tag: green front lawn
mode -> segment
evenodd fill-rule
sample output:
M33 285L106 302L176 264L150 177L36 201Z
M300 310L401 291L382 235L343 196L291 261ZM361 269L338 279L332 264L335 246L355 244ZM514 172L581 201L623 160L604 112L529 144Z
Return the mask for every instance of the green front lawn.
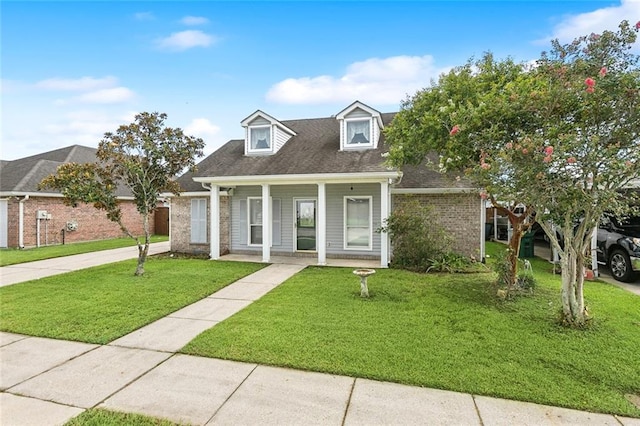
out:
M34 248L18 249L0 249L0 266L4 266L23 263L40 260L104 250L133 246L137 243L129 237L87 242L70 243L63 245L43 246ZM169 240L167 236L161 236L155 235L150 238L152 243L165 241Z
M65 423L65 426L178 426L181 425L167 420L155 418L137 414L125 413L96 408L85 411L76 417Z
M589 308L595 317L594 325L587 331L565 329L556 325L560 296L559 275L552 275L549 263L535 258L532 263L539 285L535 295L510 302L497 302L492 293L493 274L426 275L394 270L379 270L369 280L370 300L359 298L359 282L350 269L309 267L242 311L199 336L183 349L184 353L346 375L534 402L586 410L640 417L640 411L625 399L624 394L640 394L640 298L616 287L598 282L588 282L585 293Z
M105 344L205 297L233 282L262 268L262 264L185 259L162 257L150 257L145 266L145 276L134 277L136 260L130 260L50 277L0 288L0 330L28 335L80 341L92 343Z

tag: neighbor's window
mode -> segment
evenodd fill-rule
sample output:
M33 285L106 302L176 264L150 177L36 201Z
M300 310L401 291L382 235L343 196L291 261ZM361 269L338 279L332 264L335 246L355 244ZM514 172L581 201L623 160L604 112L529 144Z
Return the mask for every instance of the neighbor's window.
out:
M372 246L372 197L345 197L344 206L344 222L345 226L344 233L345 249L365 249L370 250Z
M249 198L248 220L249 232L249 245L261 245L263 241L262 238L262 198Z
M207 243L207 199L201 198L203 199L191 199L191 243Z
M356 120L346 121L346 130L347 128L346 143L348 145L354 146L361 145L371 145L370 128L370 119L365 120Z
M250 127L249 130L250 150L254 150L258 151L271 149L271 135L270 126L257 126L255 127Z

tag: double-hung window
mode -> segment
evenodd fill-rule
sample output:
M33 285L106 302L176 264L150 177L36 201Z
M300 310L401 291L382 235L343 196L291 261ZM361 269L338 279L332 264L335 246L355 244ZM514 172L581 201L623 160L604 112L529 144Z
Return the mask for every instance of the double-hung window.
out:
M207 199L203 198L196 198L191 200L191 243L200 244L207 243Z
M249 128L249 145L250 151L271 151L271 126L254 126Z
M344 248L349 249L372 250L372 197L369 196L365 197L344 197Z
M371 119L346 120L346 137L345 141L347 147L372 146L371 133Z
M263 241L262 236L262 198L249 198L249 220L248 224L249 228L249 245L261 245Z

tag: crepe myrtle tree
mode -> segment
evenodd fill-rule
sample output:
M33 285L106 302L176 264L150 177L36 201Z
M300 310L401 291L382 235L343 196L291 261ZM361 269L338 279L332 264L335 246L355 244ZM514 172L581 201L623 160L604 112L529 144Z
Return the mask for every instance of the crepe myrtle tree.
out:
M179 195L180 188L174 177L186 169L195 169L195 160L203 155L204 143L202 139L185 135L181 129L165 127L166 114L142 112L136 115L133 123L120 126L115 133L107 132L99 144L96 156L98 161L94 163L67 163L60 166L55 173L42 180L39 188L53 188L61 192L67 205L76 206L80 203L91 203L95 208L105 211L108 219L118 224L123 232L136 241L138 249L138 258L135 275L143 275L145 262L148 254L150 239L149 219L156 209L160 192L169 192ZM144 236L135 236L125 225L116 192L120 186L124 186L131 191L141 218L144 232Z
M604 212L626 215L636 201L633 193L621 190L640 175L640 57L632 51L640 26L640 21L632 26L624 20L615 32L611 31L581 37L568 44L553 41L551 51L543 54L532 72L537 84L526 100L529 109L540 117L537 131L522 136L504 147L501 155L516 167L523 180L533 182L526 187L526 200L535 200L539 212L538 221L559 253L562 270L562 323L579 327L585 325L589 318L583 295L585 262L590 256L592 234ZM564 241L559 241L551 226L552 222L560 229Z
M562 323L578 327L584 326L589 318L583 295L585 261L593 232L603 211L625 214L634 202L633 195L620 191L631 181L640 177L640 83L639 58L632 51L640 26L640 22L632 26L624 20L616 30L581 37L566 45L553 40L551 52L544 52L534 66L518 65L509 60L497 62L488 54L478 61L456 69L440 78L438 83L406 102L387 132L390 145L389 157L392 164L419 163L430 149L439 152L441 170L463 170L472 181L485 188L486 195L493 200L517 200L536 212L536 218L559 253L562 267ZM560 229L563 239L562 244L550 227L552 222Z
M524 202L523 187L529 185L508 160L499 155L506 144L525 133L535 131L538 117L526 108L528 105L520 101L522 93L528 92L532 84L527 66L510 60L496 61L492 54L488 53L478 60L470 60L466 64L440 76L438 81L403 102L401 110L385 130L385 134L389 150L388 160L392 165L419 164L436 169L455 180L465 178L478 188L482 188L480 194L484 199L489 199L500 214L507 216L513 229L507 256L510 267L506 277L507 293L515 289L520 241L522 236L533 223L534 203L527 203L522 214L516 214L514 207Z

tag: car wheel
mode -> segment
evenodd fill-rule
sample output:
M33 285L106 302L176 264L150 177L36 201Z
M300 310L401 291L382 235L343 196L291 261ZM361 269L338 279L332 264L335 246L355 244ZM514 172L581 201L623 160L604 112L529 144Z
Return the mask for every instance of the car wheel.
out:
M624 282L630 282L634 274L631 268L631 262L628 254L622 250L616 248L612 253L609 259L609 268L612 275L616 280Z

